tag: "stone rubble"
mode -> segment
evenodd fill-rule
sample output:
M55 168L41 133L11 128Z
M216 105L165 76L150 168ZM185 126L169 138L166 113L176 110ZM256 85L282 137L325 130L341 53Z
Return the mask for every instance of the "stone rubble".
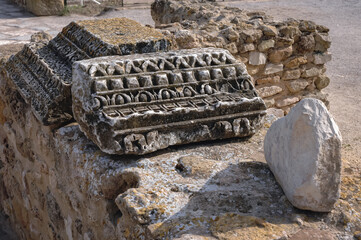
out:
M288 115L280 119L273 123L268 131L264 141L264 146L265 158L270 168L286 195L289 201L296 207L302 209L320 212L330 212L340 195L341 167L341 145L342 139L338 127L322 102L316 99L309 98L301 101L292 108Z
M245 63L249 74L254 78L258 90L275 84L284 90L275 95L269 94L264 100L269 103L268 107L275 107L280 108L287 112L294 102L291 102L287 105L276 103L287 97L302 100L304 96L312 94L312 97L319 99L328 105L327 96L320 91L329 85L329 81L323 81L321 85L313 79L327 79L325 72L326 68L325 63L331 60L331 54L327 51L331 43L327 28L310 21L290 19L280 22L274 21L268 16L261 12L249 12L245 10L223 6L216 3L209 3L199 0L183 0L179 1L169 0L156 0L152 5L151 12L157 28L163 31L165 35L172 39L172 48L177 49L203 47L215 47L228 49L236 58ZM282 78L276 83L270 81L264 82L263 79L268 78ZM302 83L292 83L290 88L287 81L293 79ZM309 83L307 87L305 81Z

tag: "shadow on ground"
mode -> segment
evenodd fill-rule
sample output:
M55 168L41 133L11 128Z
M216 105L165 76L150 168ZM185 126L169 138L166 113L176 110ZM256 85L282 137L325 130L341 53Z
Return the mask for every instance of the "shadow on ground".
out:
M165 221L152 232L153 236L157 239L180 237L184 234L188 234L202 236L212 236L217 238L238 239L266 239L284 236L285 232L293 232L298 228L297 219L307 216L309 222L318 221L328 215L323 213L314 213L297 209L289 203L280 187L277 183L267 164L259 162L240 162L242 163L232 165L210 178L200 191L192 193L188 204L175 214ZM187 173L182 170L183 168L178 166L178 172L186 177Z

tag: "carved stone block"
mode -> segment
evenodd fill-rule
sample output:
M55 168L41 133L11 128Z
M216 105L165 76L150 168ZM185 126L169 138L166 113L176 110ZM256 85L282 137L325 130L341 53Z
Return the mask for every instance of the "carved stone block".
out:
M73 22L68 25L53 39L48 42L41 42L28 44L18 53L9 59L6 66L8 77L12 80L22 96L27 102L31 104L34 113L39 120L46 125L64 122L72 118L71 105L71 97L72 65L75 61L102 56L115 55L124 55L136 53L144 53L169 50L169 43L160 32L152 28L145 27L135 21L124 18L116 18L114 19L107 19Z
M265 112L266 107L263 101L257 94L243 63L238 62L227 50L212 48L175 51L153 54L138 54L126 56L115 56L98 58L76 62L73 66L73 83L72 87L73 113L83 132L105 152L112 154L145 154L174 145L201 141L234 137L244 137L254 134Z

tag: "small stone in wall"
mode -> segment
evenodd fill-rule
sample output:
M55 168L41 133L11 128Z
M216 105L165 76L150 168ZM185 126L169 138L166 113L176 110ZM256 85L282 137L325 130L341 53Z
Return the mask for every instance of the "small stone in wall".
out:
M199 42L195 34L194 34L187 30L181 30L176 32L175 36L174 36L179 47L187 49L200 47Z
M283 64L274 64L270 63L266 65L264 73L265 74L267 75L280 72L283 71Z
M268 40L265 40L261 42L258 46L258 50L262 52L264 52L271 48L275 46L275 41L272 39Z
M262 25L261 28L263 32L264 35L269 37L273 37L277 35L278 35L278 31L276 27L268 25Z
M262 84L273 83L271 84L280 83L280 76L276 75L277 76L273 76L257 79L256 81L258 85Z
M250 43L249 44L245 44L241 47L241 51L239 52L243 53L253 51L255 50L255 48L254 44Z
M275 104L275 100L273 99L264 99L265 105L266 103L267 108L273 107Z
M249 57L249 64L254 65L264 65L266 63L267 59L266 55L264 53L258 52L250 52Z
M247 68L248 74L252 75L256 75L263 67L263 65L257 65L259 66L255 65L248 65Z
M330 82L330 80L327 76L323 75L319 76L318 76L315 81L315 84L317 88L318 89L320 90L328 86Z
M317 27L317 26L313 21L305 20L301 20L299 26L300 30L303 32L315 32L315 31Z
M332 117L328 112L326 107L320 100L307 98L303 100L290 110L288 115L274 122L268 131L264 143L265 158L276 179L280 184L288 199L295 207L302 209L320 212L328 212L332 210L334 204L339 197L340 191L341 157L341 135L337 126Z
M296 27L292 26L283 26L285 27L281 27L279 31L282 36L284 37L293 39L294 38L301 35L301 31Z
M302 53L306 53L307 52L312 51L312 50L315 46L315 40L313 36L311 35L305 35L307 36L302 36L300 37L299 46L298 50Z
M234 42L238 41L239 37L239 34L231 27L229 27L224 30L222 30L222 32L229 41Z
M236 42L232 42L228 44L224 47L232 54L236 54L238 51L237 47L235 43Z
M300 99L298 97L294 96L292 97L287 97L280 99L279 98L276 102L276 107L279 108L280 108L291 105L299 101Z
M330 47L331 43L330 36L327 34L317 33L316 32L314 37L315 39L315 51L324 52L326 52L329 47Z
M322 69L321 69L314 67L313 68L307 69L304 73L303 71L302 77L314 77L320 75L322 73Z
M290 46L288 47L271 51L269 54L269 60L273 63L279 63L287 58L292 55L292 46Z
M270 87L266 87L260 88L257 90L261 97L264 98L268 97L273 96L283 91L283 89L281 87L277 86L268 86Z
M286 85L290 92L295 93L296 93L306 88L309 84L307 80L305 79L296 79L298 80L293 80L286 83Z
M259 40L262 36L263 34L261 30L255 29L248 29L246 30L242 30L244 31L240 32L240 35L244 42L251 43L252 43Z
M324 64L328 62L332 59L332 55L329 53L321 53L317 54L314 54L314 60L313 62L318 65Z
M298 69L294 69L296 70L291 70L285 71L282 77L283 80L289 80L296 79L300 78L301 74L301 71Z
M301 57L296 57L289 60L285 63L285 67L288 68L295 68L299 67L299 66L307 63L307 58L303 56Z

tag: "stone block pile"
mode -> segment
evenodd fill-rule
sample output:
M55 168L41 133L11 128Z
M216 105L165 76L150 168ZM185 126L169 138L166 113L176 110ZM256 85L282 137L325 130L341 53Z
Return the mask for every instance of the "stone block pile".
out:
M215 47L228 49L235 57L246 64L248 72L253 78L257 89L268 106L283 109L286 113L300 100L307 97L313 97L321 100L328 106L327 96L321 90L328 86L330 79L325 75L326 68L324 64L331 60L331 55L328 51L331 43L328 33L329 29L310 21L290 19L280 22L274 21L268 16L261 12L250 12L236 8L227 7L196 0L190 1L156 0L152 5L152 16L158 28L165 34L173 38L173 48Z

